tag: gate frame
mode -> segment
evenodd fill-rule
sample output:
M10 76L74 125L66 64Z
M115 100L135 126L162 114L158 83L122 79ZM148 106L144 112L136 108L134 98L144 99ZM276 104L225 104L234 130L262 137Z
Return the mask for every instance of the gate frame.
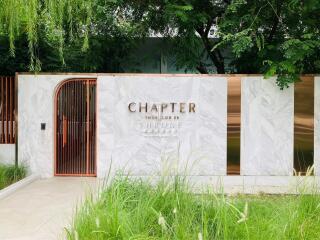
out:
M54 168L53 166L54 173L54 177L97 177L97 136L98 136L97 132L98 126L97 127L97 122L98 104L97 106L98 99L97 82L98 84L97 78L91 77L82 77L76 78L72 77L74 78L68 78L59 82L55 88L54 97L53 102L54 100L54 114L53 119L54 129L53 127L54 133L54 162L53 160ZM95 126L96 134L95 138L94 157L94 164L95 162L94 170L94 174L57 174L57 135L56 137L57 129L57 122L56 122L58 110L57 107L57 102L59 93L61 89L66 83L74 81L84 81L86 80L93 81L94 79L96 88L95 103L96 114L95 121Z

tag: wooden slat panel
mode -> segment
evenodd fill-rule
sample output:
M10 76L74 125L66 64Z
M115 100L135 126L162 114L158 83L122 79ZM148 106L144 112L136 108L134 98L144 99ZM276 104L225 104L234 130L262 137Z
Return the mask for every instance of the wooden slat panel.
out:
M11 76L0 76L0 144L14 144L15 142L15 120L14 116L15 108L15 78Z

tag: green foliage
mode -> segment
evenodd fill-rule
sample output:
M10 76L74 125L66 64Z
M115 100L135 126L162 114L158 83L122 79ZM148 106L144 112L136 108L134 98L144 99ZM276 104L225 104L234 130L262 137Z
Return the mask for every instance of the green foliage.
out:
M278 74L277 82L278 86L282 89L289 86L289 84L299 80L299 75L306 73L318 73L320 69L318 58L320 52L319 21L320 13L319 15L320 5L318 0L310 0L302 2L294 0L276 1L259 1L249 0L247 1L232 1L219 25L220 36L222 37L221 45L230 44L235 55L235 59L233 63L239 73L248 73L250 68L256 73L265 73L266 78ZM253 57L256 61L251 61Z
M8 165L0 164L0 190L22 179L26 176L26 168L22 166Z
M123 177L118 177L99 194L99 198L92 196L88 197L83 206L77 211L72 227L67 229L67 238L71 240L84 239L197 239L259 239L318 239L320 235L320 209L319 204L320 196L316 194L312 195L284 196L247 196L243 195L231 196L219 195L206 190L203 194L195 194L190 190L186 181L177 177L170 183L163 180L155 184L140 180L133 180Z
M18 0L0 0L0 42L5 43L0 48L0 54L6 59L0 59L2 67L6 73L13 68L17 71L31 71L35 72L51 69L58 71L66 70L83 72L88 70L93 71L101 69L108 71L101 65L107 65L110 61L114 62L119 56L106 54L120 52L121 54L134 46L133 38L142 36L140 28L140 23L135 23L134 19L129 18L130 14L126 8L124 2L116 1L92 0L85 1L79 0L32 0L28 1ZM93 60L95 54L99 60L108 58L108 60L102 63L95 60L91 63L88 63L88 59ZM25 48L29 51L27 55L19 56L25 49L17 49L17 47ZM12 58L15 56L23 59L23 64ZM15 63L21 68L10 65L8 68L6 65ZM26 61L25 56L30 58ZM108 46L101 46L104 44L108 44ZM25 41L28 46L24 46ZM19 44L23 42L23 47ZM25 64L28 65L26 69Z
M320 30L320 2L316 0L299 1L295 0L214 0L145 0L106 0L32 0L28 1L18 0L0 0L0 42L5 42L0 48L0 55L6 58L0 64L16 64L24 67L26 63L30 72L49 69L75 71L121 71L119 62L128 61L126 57L139 41L153 33L160 34L173 43L173 48L165 51L174 56L178 67L202 73L216 72L221 73L263 73L266 77L277 75L277 82L280 88L288 87L292 82L297 81L299 74L320 72ZM21 58L17 53L26 52L20 47L27 48L29 60L21 62L12 60L13 56Z

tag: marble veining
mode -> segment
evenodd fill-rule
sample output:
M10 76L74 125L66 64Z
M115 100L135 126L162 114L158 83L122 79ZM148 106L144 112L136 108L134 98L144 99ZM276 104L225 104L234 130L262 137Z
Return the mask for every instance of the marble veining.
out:
M124 172L133 175L157 175L177 173L191 175L226 175L226 103L227 83L225 77L173 77L151 76L98 76L99 106L99 156L98 175L103 175L108 168L115 172ZM174 113L180 117L178 121L168 121L178 125L172 134L161 134L157 131L147 135L142 132L139 124L147 122L143 113L129 111L127 105L132 102L165 103L175 102L196 103L196 113Z
M276 86L275 78L265 79L262 77L242 77L241 114L241 175L262 175L283 176L292 175L293 171L293 133L294 115L293 86L282 91Z

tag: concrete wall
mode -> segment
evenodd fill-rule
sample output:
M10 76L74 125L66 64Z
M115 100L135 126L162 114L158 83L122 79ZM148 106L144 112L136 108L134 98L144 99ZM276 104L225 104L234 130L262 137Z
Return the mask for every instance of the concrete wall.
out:
M15 144L0 144L0 164L14 164L15 162Z

